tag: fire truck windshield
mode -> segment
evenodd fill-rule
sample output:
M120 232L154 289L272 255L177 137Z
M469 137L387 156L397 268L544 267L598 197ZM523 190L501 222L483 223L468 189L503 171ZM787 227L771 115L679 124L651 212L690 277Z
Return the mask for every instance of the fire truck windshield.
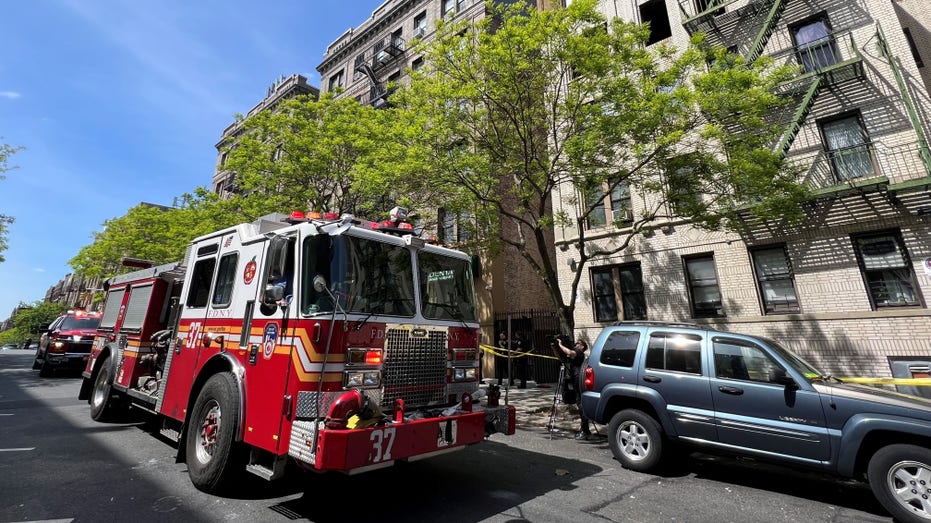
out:
M471 265L468 261L425 251L419 251L419 269L420 295L424 317L431 319L469 321L475 321L476 317Z
M407 248L382 242L344 235L334 236L321 236L308 237L303 244L302 267L301 312L306 315L333 311L333 300L326 291L316 293L312 284L315 275L322 275L326 280L331 293L337 298L342 309L349 312L408 317L413 317L415 311L412 254Z

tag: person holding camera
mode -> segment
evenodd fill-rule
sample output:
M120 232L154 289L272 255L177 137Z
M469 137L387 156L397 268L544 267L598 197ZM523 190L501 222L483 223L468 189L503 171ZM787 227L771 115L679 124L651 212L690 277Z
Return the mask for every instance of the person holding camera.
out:
M588 347L586 342L582 340L577 340L571 349L567 345L572 341L567 337L561 336L557 338L557 347L566 357L566 362L569 371L564 386L571 387L575 395L575 400L580 416L581 422L580 429L575 433L575 438L579 440L588 440L591 436L589 421L581 407L581 391L578 390L580 385L580 379L585 359L585 353Z

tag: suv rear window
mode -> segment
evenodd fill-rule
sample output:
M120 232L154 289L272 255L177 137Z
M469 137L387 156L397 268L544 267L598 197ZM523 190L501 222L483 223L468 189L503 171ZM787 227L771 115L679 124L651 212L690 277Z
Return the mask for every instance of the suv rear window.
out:
M59 329L60 330L96 330L100 322L100 317L81 317L69 316L64 319Z
M609 334L603 345L600 359L600 363L607 365L626 367L632 367L634 363L637 348L640 341L640 332L634 331L614 331Z

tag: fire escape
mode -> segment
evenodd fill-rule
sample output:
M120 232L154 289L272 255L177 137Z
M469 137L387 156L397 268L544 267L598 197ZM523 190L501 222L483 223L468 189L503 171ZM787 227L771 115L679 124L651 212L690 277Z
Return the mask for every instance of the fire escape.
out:
M802 68L798 76L783 86L783 93L792 97L795 102L784 133L776 146L785 155L791 148L820 92L848 81L863 78L863 58L853 39L852 33L835 33L825 26L819 38L796 42L790 47L769 54L780 65L796 65ZM778 25L789 0L751 0L742 7L729 11L724 9L737 0L678 0L685 29L691 34L701 30L706 34L710 43L721 45L740 53L748 64L761 56ZM753 34L752 42L745 37Z
M827 90L836 89L850 81L865 81L863 57L851 31L834 32L827 23L816 20L803 30L797 28L790 30L790 43L768 54L779 65L794 65L800 68L799 75L782 86L783 94L791 97L794 102L789 113L780 116L780 120L785 122L785 131L775 147L784 155L788 153L801 130L819 94ZM704 32L710 44L720 45L742 55L748 64L762 56L778 26L789 0L750 0L739 8L731 10L725 9L738 0L678 0L683 27L691 34L699 31ZM887 163L902 164L905 156L916 156L925 171L925 181L911 182L910 185L928 186L927 176L931 174L931 153L913 104L895 60L888 51L881 29L877 24L876 41L881 55L885 57L891 68L909 119L918 137L918 147L908 151L887 152ZM872 143L848 149L828 151L834 171L873 154ZM846 177L840 177L834 183L846 181L852 184L860 181Z
M395 33L376 41L370 53L359 54L354 65L355 74L369 77L370 85L367 103L378 109L388 107L388 97L393 91L387 84L398 79L393 76L384 80L385 74L391 67L399 62L405 55L405 44L400 34Z

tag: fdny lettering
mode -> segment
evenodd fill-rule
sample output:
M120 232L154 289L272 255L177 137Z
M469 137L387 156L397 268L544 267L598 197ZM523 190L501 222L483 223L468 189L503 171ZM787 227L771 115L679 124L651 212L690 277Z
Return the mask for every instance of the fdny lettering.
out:
M371 335L372 339L384 339L385 337L385 330L383 329L377 329L373 327L371 330Z
M379 429L373 431L370 436L370 440L372 443L371 463L379 463L383 461L390 461L392 458L391 453L396 431L394 427Z
M263 337L263 357L266 359L270 359L273 355L278 336L278 324L274 322L268 322L265 327Z

